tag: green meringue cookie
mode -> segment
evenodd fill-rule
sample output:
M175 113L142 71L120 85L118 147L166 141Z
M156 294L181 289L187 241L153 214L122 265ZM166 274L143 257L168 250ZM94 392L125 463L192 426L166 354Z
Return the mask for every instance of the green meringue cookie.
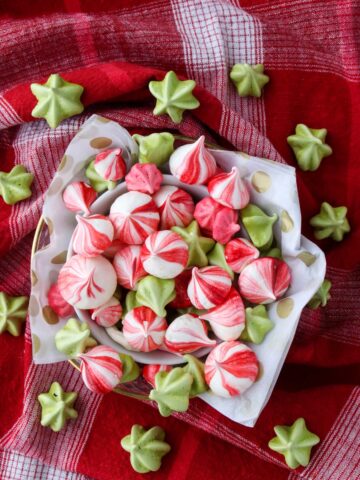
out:
M260 344L264 339L266 335L274 326L273 322L269 318L268 313L264 305L259 305L252 308L250 307L246 308L246 321L245 328L241 334L240 338L245 341L250 342L256 344Z
M241 218L253 244L258 248L269 249L273 240L273 224L277 221L278 217L275 213L271 216L269 216L257 206L253 204L248 204L245 208L241 210Z
M193 380L193 376L182 368L178 367L168 372L164 371L158 372L155 377L155 389L151 390L149 397L152 400L157 402L160 414L163 416L169 416L173 411L184 412L188 409L189 403L189 398L191 387Z
M85 171L85 175L96 192L101 193L107 190L112 190L118 184L115 182L110 180L106 180L101 177L96 171L94 167L94 160L89 163L89 164Z
M29 298L25 296L13 297L9 296L4 292L0 292L0 335L6 331L14 336L18 336L21 334L22 326L25 321L27 314Z
M316 309L321 306L324 307L326 306L328 301L331 297L330 295L330 291L332 284L329 279L324 279L323 283L308 303L307 306L312 309Z
M332 154L332 148L324 142L327 134L327 129L311 129L303 124L298 124L295 130L295 134L286 138L294 153L299 166L304 171L314 171L318 169L321 163L322 159Z
M171 449L170 445L165 440L165 433L163 429L157 426L153 427L148 430L144 429L141 425L132 425L131 434L124 437L121 441L122 448L130 454L130 460L132 468L137 472L140 473L154 472L159 470L161 466L162 457L168 453Z
M261 257L271 257L275 258L282 259L282 254L281 250L277 247L273 247L268 250L264 251L261 253Z
M196 266L203 267L208 265L208 258L206 254L214 247L215 243L213 239L201 236L200 228L196 220L193 220L187 227L183 227L175 226L170 229L179 234L187 244L189 248L189 258L187 266Z
M343 240L344 234L350 232L350 226L346 217L347 213L347 208L343 206L337 207L332 207L328 202L322 202L320 213L310 219L310 225L314 227L314 235L316 239L321 240L329 237L338 242Z
M183 112L186 110L190 110L198 108L200 104L198 100L193 96L192 92L196 85L196 82L192 80L181 81L173 71L169 71L162 81L151 81L149 84L149 89L151 93L156 99L156 105L153 111L154 115L159 115L168 114L174 123L180 123L182 120Z
M23 165L15 165L10 172L0 172L0 195L3 199L5 203L9 205L13 205L19 202L28 198L33 194L30 187L34 179L34 175L32 173L28 173L26 169Z
M55 343L57 350L65 354L70 357L75 357L79 354L84 353L87 348L94 347L98 343L91 336L91 332L86 322L81 322L75 318L70 318L62 328L55 334Z
M54 432L58 432L65 426L67 419L75 419L78 415L77 411L72 407L77 398L78 394L75 392L65 392L58 382L53 382L49 391L38 396L38 400L42 408L41 417L41 425L45 427L50 427Z
M172 279L160 279L149 274L138 282L138 288L136 294L136 301L142 305L148 307L161 317L165 317L167 313L164 307L176 297L175 288L175 281Z
M126 383L131 382L138 378L140 374L140 369L139 367L131 355L121 353L119 354L122 364L122 376L120 382L121 383Z
M147 136L143 136L138 134L133 135L133 138L139 146L139 163L153 163L160 166L167 162L174 150L174 137L171 133L165 132L153 133Z
M214 247L207 256L208 258L209 264L214 266L218 266L222 268L229 273L231 279L234 279L234 273L227 263L225 257L225 246L219 243L216 243Z
M292 426L275 426L274 430L277 436L269 441L268 445L270 449L283 455L287 464L291 469L295 469L301 465L304 467L309 464L312 447L316 445L320 442L320 438L308 430L303 417L296 420Z
M136 291L128 291L126 295L125 300L123 305L122 318L125 318L126 314L133 309L142 305L141 303L137 301L136 296Z
M193 376L193 380L190 391L190 396L193 397L205 392L209 388L205 381L204 368L204 363L194 356L189 354L182 355L188 364L183 367L184 371L191 374Z
M242 64L235 64L232 68L230 75L230 77L236 88L239 96L243 97L252 96L256 97L260 97L262 93L262 88L269 82L270 78L264 74L264 66L261 64L253 65L253 66L246 63Z
M65 81L59 74L51 74L45 84L38 84L34 83L30 85L33 95L37 98L38 102L31 114L36 118L45 118L50 128L55 128L59 125L61 121L74 115L79 114L85 109L80 100L84 88L80 85Z

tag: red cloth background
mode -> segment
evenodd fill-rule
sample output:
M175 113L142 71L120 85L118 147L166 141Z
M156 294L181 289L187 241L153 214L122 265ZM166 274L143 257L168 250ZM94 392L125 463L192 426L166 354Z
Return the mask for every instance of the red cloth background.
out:
M115 1L56 0L50 2L2 0L0 10L0 170L7 171L20 162L36 175L31 199L11 207L0 201L0 289L14 295L30 293L29 269L32 234L40 215L44 196L67 145L85 119L94 111L117 121L132 131L172 130L195 137L204 132L208 139L246 152L296 165L285 139L300 121L314 128L326 127L334 152L315 173L298 171L298 185L303 217L303 233L314 239L308 222L325 199L335 206L347 205L352 232L339 245L331 240L320 242L329 262L327 276L333 282L332 299L325 309L303 312L295 339L271 399L253 430L235 424L196 399L187 413L164 419L152 407L111 394L100 398L84 389L78 374L67 363L40 367L31 363L31 342L29 328L19 339L6 334L0 335L0 475L2 479L97 479L104 480L140 478L130 469L128 456L118 444L134 423L164 426L172 449L158 474L148 474L147 478L192 479L284 478L359 479L360 410L359 406L360 308L359 148L360 104L360 4L355 0L286 0L275 2L260 0L187 0ZM86 108L84 114L65 121L53 132L44 121L34 121L30 113L36 102L29 89L29 83L45 81L49 74L57 72L86 88L83 98ZM154 103L147 89L149 79L161 79L169 68L198 82L195 94L202 104L198 110L187 114L179 127L165 117L155 118L151 113ZM281 457L267 448L275 424L290 424L300 416L304 416L310 429L322 438L309 466L291 473ZM35 397L57 379L65 388L79 390L79 418L58 435L39 425L40 410ZM271 80L260 99L238 99L227 75L233 63L264 63Z

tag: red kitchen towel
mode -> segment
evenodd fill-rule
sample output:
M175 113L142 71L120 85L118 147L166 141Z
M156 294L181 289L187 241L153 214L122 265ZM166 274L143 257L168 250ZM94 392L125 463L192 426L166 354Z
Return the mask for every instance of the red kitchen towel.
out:
M303 233L313 238L308 222L323 201L348 207L352 231L340 245L328 240L321 243L329 264L327 276L333 283L332 298L325 310L304 310L293 346L270 401L253 430L235 424L196 399L187 413L164 419L151 406L111 394L102 397L87 391L77 373L68 363L36 367L31 361L31 340L28 326L24 337L0 336L0 478L5 480L32 479L110 480L140 478L131 469L127 453L118 444L134 423L164 426L172 449L159 473L146 475L151 479L261 479L359 479L360 406L359 371L360 345L360 253L359 146L360 108L360 4L355 0L288 0L273 2L262 0L223 1L209 0L138 0L116 1L56 0L49 2L2 0L0 8L0 170L8 171L16 164L23 164L36 175L31 198L10 208L0 200L0 289L14 295L30 293L29 264L33 231L40 216L45 193L69 141L90 114L96 112L119 122L131 131L171 130L195 137L204 132L208 139L232 148L296 165L285 138L302 122L314 128L326 127L334 152L315 173L298 171L298 184L303 217ZM36 103L29 90L29 83L42 81L55 72L85 86L85 114L63 122L56 130L49 129L44 121L32 121L31 110ZM196 94L202 105L197 111L186 114L180 127L165 118L152 116L153 100L146 89L149 79L161 78L168 69L198 82ZM289 424L302 415L311 430L321 437L308 467L291 472L280 457L266 447L276 424ZM39 425L40 410L35 398L56 379L68 390L79 391L78 418L57 434ZM271 80L260 99L239 99L227 76L232 65L239 62L264 63Z

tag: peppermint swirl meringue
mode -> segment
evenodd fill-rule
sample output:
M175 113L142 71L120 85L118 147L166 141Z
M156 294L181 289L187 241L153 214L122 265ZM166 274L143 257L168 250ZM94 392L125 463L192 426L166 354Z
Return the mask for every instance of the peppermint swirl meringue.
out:
M226 296L229 294L232 282L230 275L222 268L215 266L210 266L208 267L200 268L194 267L192 271L192 277L189 283L187 293L193 305L199 309L210 309L223 302Z
M160 229L169 229L174 226L184 227L188 226L193 219L193 215L195 207L194 202L190 194L180 188L173 186L167 185L161 187L157 193L152 197L159 210L160 214Z
M114 258L113 263L116 272L118 283L125 288L129 290L136 290L136 285L139 280L147 275L142 262L140 253L142 248L138 245L126 245L118 251Z
M166 331L165 338L165 346L171 351L178 353L190 353L202 347L212 347L216 345L216 341L210 339L207 335L207 328L205 322L194 315L189 314L185 314L176 318L169 326Z
M101 256L88 258L80 255L75 255L68 260L60 270L58 280L58 285L60 293L67 302L77 308L82 309L94 309L101 306L111 298L115 291L117 283L115 270L109 261Z
M73 182L64 189L63 194L63 200L65 205L68 210L78 213L90 214L89 207L94 201L96 199L97 195L96 191L90 186L83 182Z
M137 307L127 313L123 321L123 333L125 338L134 349L144 352L149 352L158 349L163 343L167 326L166 320L164 318L157 315L149 308L144 306Z
M211 390L217 395L224 397L229 397L242 394L255 382L258 374L258 361L254 352L243 343L235 341L230 341L221 343L212 350L205 361L205 379Z
M168 372L173 368L169 365L159 364L147 364L149 365L144 365L142 372L143 377L148 383L154 387L155 385L155 377L157 373L163 371Z
M225 247L225 257L226 261L229 266L234 272L239 273L251 262L259 257L259 251L249 240L241 238L236 238L227 243Z
M205 137L201 136L195 143L181 146L174 151L169 160L169 165L171 173L182 182L188 184L205 184L216 172L216 162L214 156L205 148Z
M96 155L94 163L94 168L97 174L104 179L108 181L113 181L115 182L122 179L125 175L126 171L126 164L124 159L122 156L122 149L120 148L106 150Z
M240 209L245 207L249 203L250 197L249 191L245 183L241 177L239 169L234 166L230 172L221 173L212 177L208 184L209 193L211 197L224 206L235 209Z
M128 191L136 191L144 193L153 194L159 190L163 178L162 174L155 164L151 163L145 163L143 164L138 163L134 164L127 175L126 174L125 180Z
M74 231L72 245L74 252L86 257L94 257L102 253L111 246L114 235L114 228L110 220L102 215L97 214L86 217L84 217L77 215L76 218L78 224Z
M122 307L118 299L112 296L106 303L95 309L93 311L91 315L91 319L95 321L99 326L106 327L110 327L116 324L120 320L122 313Z
M159 213L155 204L150 196L141 192L131 191L122 195L115 200L110 209L110 213L109 217L113 224L115 229L115 237L125 244L142 244L150 234L157 230L160 219Z

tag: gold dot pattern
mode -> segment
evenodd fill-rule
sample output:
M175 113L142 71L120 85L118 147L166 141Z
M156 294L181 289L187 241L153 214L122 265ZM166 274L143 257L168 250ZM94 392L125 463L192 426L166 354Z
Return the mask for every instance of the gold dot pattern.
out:
M33 295L31 295L29 301L29 307L28 309L31 316L35 317L39 313L40 309L38 302L35 296Z
M310 266L315 262L317 257L309 252L305 251L304 251L297 255L297 256L305 265L309 267Z
M60 192L61 191L63 187L63 183L61 178L56 178L51 184L49 189L48 190L47 195L51 196L56 194Z
M294 223L292 219L286 210L283 210L280 217L281 227L282 232L287 233L294 229Z
M255 190L259 193L263 193L267 191L271 186L271 179L269 175L265 172L261 171L258 171L254 173L252 177L251 182Z
M54 264L64 264L66 262L67 252L68 251L64 251L52 258L51 263Z
M108 147L112 144L112 140L106 137L99 137L92 139L90 142L90 146L93 148L100 149Z
M276 309L277 313L280 318L287 318L291 313L294 307L294 301L292 298L288 297L283 299L278 302Z
M46 322L51 325L57 324L59 320L58 316L57 315L52 309L49 305L47 305L43 307L42 311L43 317Z
M33 355L37 354L39 350L40 350L41 344L40 340L38 336L34 334L32 334L32 349Z

